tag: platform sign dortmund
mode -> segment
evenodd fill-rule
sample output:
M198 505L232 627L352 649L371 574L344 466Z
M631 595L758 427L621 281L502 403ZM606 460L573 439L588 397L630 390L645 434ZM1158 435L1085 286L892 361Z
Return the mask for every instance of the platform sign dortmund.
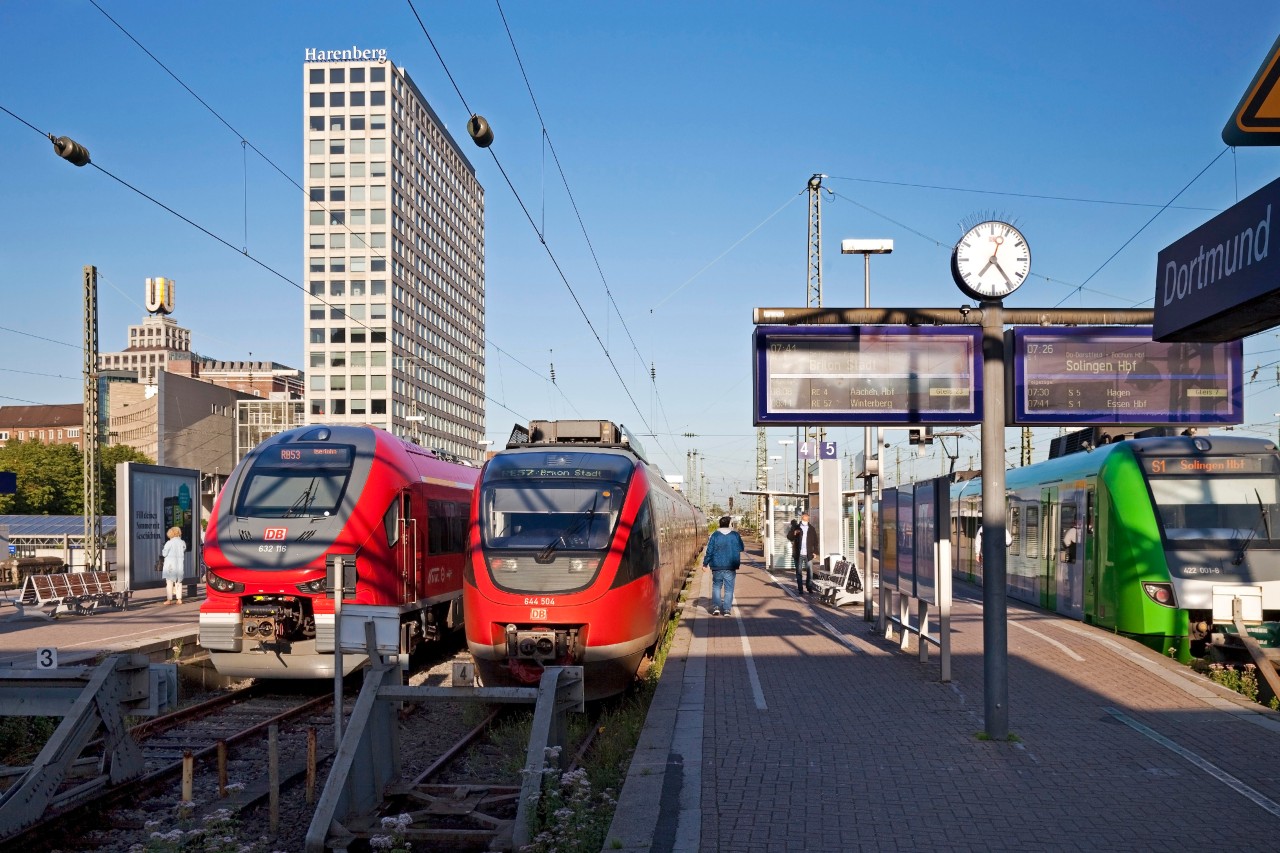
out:
M931 423L972 424L982 420L981 329L969 326L758 326L754 333L755 425L882 424L911 425Z
M1222 139L1228 146L1269 146L1280 145L1280 38L1277 39L1222 131Z

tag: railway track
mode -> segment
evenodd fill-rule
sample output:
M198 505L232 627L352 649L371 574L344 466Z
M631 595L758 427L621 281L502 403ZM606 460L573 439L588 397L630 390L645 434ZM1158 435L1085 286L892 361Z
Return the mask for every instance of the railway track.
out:
M279 755L292 757L280 763L282 784L306 773L308 742L317 743L315 764L323 763L332 751L332 695L280 695L256 683L140 724L130 729L143 754L144 775L127 784L104 790L70 808L47 812L39 821L4 842L8 848L29 851L60 850L128 850L149 827L170 822L180 810L184 821L192 821L217 808L244 809L268 794L262 783L268 768L268 733L274 724L279 730ZM194 772L191 784L194 804L181 810L185 756L190 753ZM96 759L85 759L86 769L96 773Z
M236 839L239 851L302 850L314 809L307 792L309 742L314 744L315 792L318 797L333 752L332 695L281 695L258 683L145 722L130 729L144 754L144 775L125 785L104 791L80 806L52 813L0 846L27 852L92 850L101 853L205 848L183 846L174 840L212 820L219 833ZM389 792L385 814L413 813L415 850L485 849L504 834L517 809L528 727L512 722L513 714L444 699L410 707L401 721L402 782ZM278 729L278 803L269 808L267 734L273 723ZM411 681L443 683L453 662L445 660L414 676ZM594 720L570 748L574 766L580 761L597 729ZM194 769L191 804L182 805L184 755L190 752ZM355 830L365 838L382 832L377 816ZM96 759L86 758L84 775L97 773ZM220 744L225 745L225 771L219 773Z

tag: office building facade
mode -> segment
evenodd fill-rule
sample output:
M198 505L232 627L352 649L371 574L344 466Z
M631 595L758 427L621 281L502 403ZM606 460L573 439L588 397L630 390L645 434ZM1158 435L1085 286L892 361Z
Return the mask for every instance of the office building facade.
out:
M383 50L307 50L304 66L304 157L308 195L304 216L306 408L309 423L371 423L424 445L478 460L484 431L484 195L472 165L404 69L387 60Z

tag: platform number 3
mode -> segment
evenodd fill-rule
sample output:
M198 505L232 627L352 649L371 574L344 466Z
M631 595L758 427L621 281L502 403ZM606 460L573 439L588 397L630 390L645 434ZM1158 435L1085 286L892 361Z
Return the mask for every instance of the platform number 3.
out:
M36 668L40 670L55 669L58 667L58 650L54 647L41 647L36 649Z

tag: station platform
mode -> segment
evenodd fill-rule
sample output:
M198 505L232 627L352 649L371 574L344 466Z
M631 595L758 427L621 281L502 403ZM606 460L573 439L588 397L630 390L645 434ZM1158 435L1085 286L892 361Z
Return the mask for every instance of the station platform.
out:
M952 613L952 682L941 683L936 648L927 664L877 634L859 604L837 610L795 593L794 572L770 576L751 552L738 575L732 616L710 616L710 573L700 571L663 671L604 849L638 851L880 851L1274 849L1280 834L1280 716L1200 677L1182 665L1105 631L1009 602L1009 741L984 741L981 591L959 583Z
M23 616L12 606L0 606L0 667L34 668L37 648L57 648L59 666L83 664L92 661L100 655L123 652L148 654L155 662L173 659L175 645L190 653L197 645L199 608L204 596L185 596L182 605L164 603L165 590L161 587L133 591L127 610L102 609L87 615L63 614L52 620L30 615Z

